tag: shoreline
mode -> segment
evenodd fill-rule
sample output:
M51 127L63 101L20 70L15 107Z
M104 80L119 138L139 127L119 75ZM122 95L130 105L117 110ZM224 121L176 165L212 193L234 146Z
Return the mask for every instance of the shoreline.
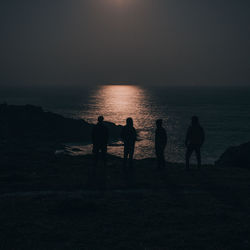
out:
M237 168L230 165L232 158L227 161L227 155L234 156L234 152L245 152L249 155L248 145L231 149L223 155L222 159L225 165L202 165L201 171L197 169L196 165L191 165L189 171L185 171L185 164L168 162L165 170L159 171L156 166L156 158L134 159L134 172L126 176L122 171L122 158L108 154L106 174L100 164L93 176L93 156L89 154L84 156L55 155L54 151L63 143L48 136L49 140L34 139L32 133L21 137L10 137L0 143L0 213L1 249L38 249L67 249L67 245L72 249L144 249L155 246L162 248L179 249L248 249L250 245L248 241L250 220L249 213L250 200L249 195L249 187L250 172L244 164Z

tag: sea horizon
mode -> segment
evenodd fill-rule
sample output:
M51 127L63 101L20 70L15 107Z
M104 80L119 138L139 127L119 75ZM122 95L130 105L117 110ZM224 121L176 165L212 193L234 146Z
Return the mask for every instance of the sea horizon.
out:
M214 163L228 147L238 145L247 141L250 139L250 117L249 119L250 107L249 101L250 95L250 87L235 87L195 86L176 87L166 86L114 85L105 84L91 87L71 88L67 87L66 89L53 87L54 91L49 88L44 88L45 91L36 91L35 88L25 92L15 92L14 96L11 92L1 92L0 99L0 103L4 102L21 105L29 104L41 106L43 109L60 114L64 116L79 119L83 119L90 123L96 123L98 115L103 115L106 121L112 122L118 125L125 125L125 121L127 117L132 117L138 133L139 140L136 145L135 158L140 159L144 158L155 157L154 148L154 141L155 119L163 119L163 126L166 128L168 136L168 143L165 154L167 160L173 162L184 162L185 147L184 143L186 131L190 123L190 119L192 115L197 115L200 119L200 123L204 128L206 135L206 140L202 150L203 162L209 164ZM91 153L91 145L82 144L71 142L71 147L79 150L73 154L87 154ZM109 153L122 157L122 147L109 147Z

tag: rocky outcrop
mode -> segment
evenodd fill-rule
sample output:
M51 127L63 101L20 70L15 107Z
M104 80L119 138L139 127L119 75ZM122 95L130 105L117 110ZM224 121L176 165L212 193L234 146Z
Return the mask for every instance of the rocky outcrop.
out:
M50 112L46 112L40 107L29 105L22 106L2 104L0 107L0 136L8 141L15 140L21 140L25 142L29 141L33 142L37 141L42 142L55 142L59 143L64 142L90 142L91 138L91 132L93 125L81 119L66 118L60 115ZM106 122L106 126L108 127L111 139L116 139L120 136L121 126L116 126L114 123Z
M230 147L227 149L215 163L216 166L229 167L245 168L249 168L250 170L250 142L248 142L238 146Z

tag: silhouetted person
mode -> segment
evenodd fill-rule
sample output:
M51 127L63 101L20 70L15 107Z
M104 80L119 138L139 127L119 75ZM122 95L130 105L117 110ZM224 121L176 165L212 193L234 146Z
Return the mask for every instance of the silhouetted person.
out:
M162 119L158 119L157 121L156 119L156 128L157 126L155 133L155 152L156 152L158 168L161 169L165 167L165 161L164 152L167 142L167 136L166 131L162 126Z
M186 137L185 144L187 148L186 153L186 168L188 171L189 167L189 160L193 152L194 150L195 152L198 164L198 168L202 167L201 166L201 155L200 150L202 145L203 145L205 138L205 134L203 129L199 123L199 120L197 116L193 116L192 119L192 123L189 127L187 131Z
M121 132L121 138L124 143L124 155L123 170L126 170L127 164L127 160L129 156L129 165L132 169L134 151L135 143L135 142L137 138L137 134L135 129L133 126L133 122L132 118L127 118L126 122L126 126L124 126Z
M95 162L95 166L97 165L98 161L98 157L100 150L101 152L102 158L104 166L106 166L106 161L107 147L109 136L108 130L106 126L104 125L103 120L104 120L103 116L99 116L98 119L98 123L93 127L92 134L93 151Z

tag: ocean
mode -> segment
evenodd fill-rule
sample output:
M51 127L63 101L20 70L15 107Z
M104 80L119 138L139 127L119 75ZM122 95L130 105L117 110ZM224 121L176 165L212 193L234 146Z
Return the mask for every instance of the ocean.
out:
M100 85L75 88L65 87L56 87L33 89L32 88L18 91L5 90L0 92L0 101L10 104L30 104L42 106L44 109L61 114L67 117L81 118L91 123L96 123L98 115L103 115L106 121L110 121L124 126L127 117L132 117L134 121L134 125L138 133L139 140L136 144L135 157L138 159L150 157L155 157L154 152L154 142L155 120L160 118L163 119L163 126L167 129L168 142L165 154L168 161L175 162L184 162L185 150L184 142L186 131L190 123L190 120L193 115L197 115L205 131L206 137L205 143L202 149L202 163L212 163L230 146L237 145L250 140L250 88L244 87L148 87L137 85ZM87 154L91 153L91 145L79 144L72 142L72 144L67 144L69 152L73 154ZM122 147L109 146L108 152L122 157ZM191 160L195 162L194 156Z

